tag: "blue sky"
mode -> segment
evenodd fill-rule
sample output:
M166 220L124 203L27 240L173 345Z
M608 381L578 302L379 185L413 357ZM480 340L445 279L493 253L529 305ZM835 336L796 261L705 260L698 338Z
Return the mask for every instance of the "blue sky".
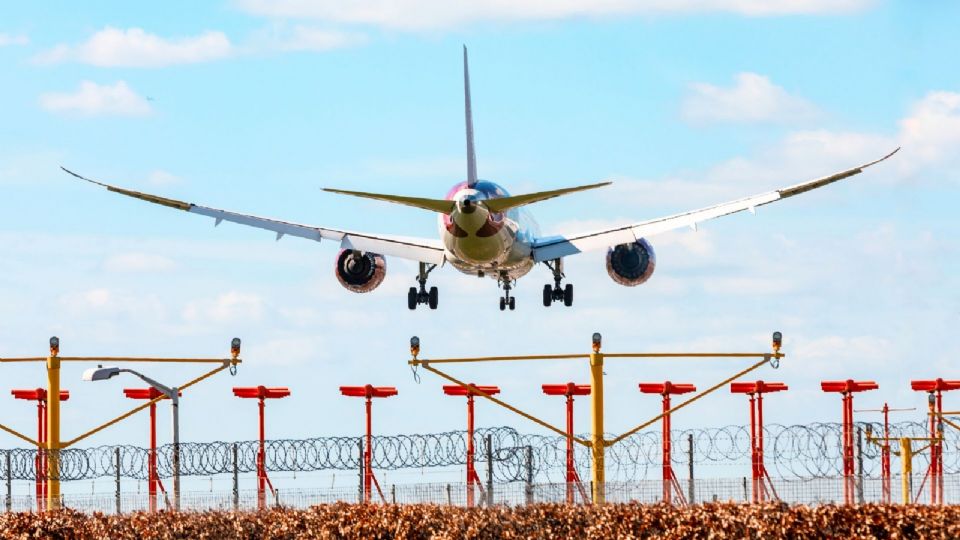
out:
M863 405L923 405L907 384L911 378L960 377L949 343L957 320L957 148L960 143L960 73L955 68L957 4L949 2L834 1L538 2L337 2L239 0L150 6L111 2L12 4L0 8L0 245L0 356L43 354L48 335L60 335L64 354L221 355L234 335L244 338L244 363L237 377L222 376L184 398L184 439L246 439L255 436L254 406L230 397L231 385L287 385L294 397L270 407L269 436L288 437L359 433L362 403L338 396L339 384L396 384L401 395L377 406L375 426L389 433L444 431L463 427L463 407L440 394L440 381L426 375L417 386L405 364L407 338L420 334L426 356L586 351L592 331L603 332L608 350L765 350L771 330L783 330L788 358L781 369L760 376L789 383L792 391L769 400L769 421L787 423L838 420L840 400L819 392L818 380L836 378L874 378L882 389L862 398ZM573 309L542 308L538 297L550 274L539 267L519 283L517 312L499 313L496 284L442 269L434 275L442 294L440 311L406 311L404 293L414 280L414 265L391 258L385 283L373 293L358 296L341 289L332 274L336 248L232 226L125 199L75 181L57 170L61 164L105 181L203 204L311 224L406 235L435 236L435 216L412 209L347 199L320 192L322 186L438 197L465 175L460 44L470 47L479 173L517 192L614 179L613 187L531 207L546 233L636 221L773 189L863 163L903 145L897 157L840 185L702 227L650 238L658 254L657 273L645 286L623 289L606 276L602 253L571 258L566 269L578 295ZM659 405L636 392L636 382L669 379L706 386L736 369L728 364L640 362L608 368L608 430L616 433L652 416ZM504 387L503 397L561 423L562 405L539 394L539 383L586 380L587 366L541 364L458 369L467 380ZM74 396L65 407L65 438L125 407L118 383L80 383L80 369L71 365L62 377ZM743 423L743 401L722 393L673 421L677 427ZM146 418L137 418L91 439L89 444L144 443ZM3 366L6 387L34 387L44 380L39 367ZM478 423L538 431L534 426L483 404ZM10 400L2 422L32 432L33 408ZM161 380L189 379L193 370L151 369ZM588 427L584 406L577 425Z

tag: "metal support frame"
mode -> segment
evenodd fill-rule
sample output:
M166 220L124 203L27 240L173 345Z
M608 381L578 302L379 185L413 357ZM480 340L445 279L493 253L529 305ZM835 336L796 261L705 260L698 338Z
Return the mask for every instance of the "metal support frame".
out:
M741 377L769 363L775 368L786 355L780 351L783 336L777 331L773 335L773 351L765 353L621 353L605 354L601 352L601 335L595 332L592 338L593 351L589 354L502 356L465 358L419 359L420 339L414 335L410 341L410 351L412 358L407 362L413 369L415 378L419 377L416 370L420 367L466 389L471 386L433 366L439 364L488 362L580 359L589 358L591 380L591 415L592 433L589 440L569 435L566 431L482 391L474 387L473 393L490 401L566 438L570 438L574 441L591 449L591 491L593 504L603 504L605 500L605 465L604 461L605 447L613 445L649 426L664 416L685 407ZM663 358L738 359L751 358L760 360L735 374L700 392L670 409L612 439L605 439L603 420L603 366L605 357L614 358Z
M46 499L49 489L48 479L45 473L48 459L47 454L42 446L46 443L47 423L47 390L42 388L34 389L17 389L11 390L11 394L17 399L36 401L37 405L37 411L38 441L41 445L34 460L35 468L35 497L38 512L43 512L46 508ZM61 402L69 399L69 391L61 390L59 398Z
M780 500L764 464L764 432L763 409L763 394L773 392L789 390L785 383L769 383L759 380L755 382L748 382L732 383L730 387L731 393L749 394L750 414L751 460L752 484L751 499L752 503L762 503L769 499Z
M60 344L59 338L55 336L49 339L49 355L45 357L13 357L0 358L0 363L44 363L47 371L47 396L45 441L35 440L0 423L0 429L46 451L46 510L53 511L58 510L62 504L59 470L59 452L94 434L99 432L147 408L166 396L161 397L139 406L72 439L65 441L61 441L60 391L62 362L122 363L133 362L160 363L211 363L220 365L180 386L178 390L184 390L226 369L230 369L231 373L235 373L236 367L243 361L239 358L240 350L240 341L237 337L231 341L231 357L222 359L206 358L109 357L63 357L59 356ZM174 449L174 474L175 489L179 486L178 461L178 448L175 440Z
M574 445L574 396L581 395L590 395L591 391L590 385L578 385L572 382L564 384L542 384L542 391L548 395L566 396L566 473L565 477L566 483L566 504L574 504L576 491L580 492L581 498L584 502L588 501L588 496L575 466Z
M397 395L399 391L394 387L376 387L368 384L364 386L340 386L341 395L352 397L365 397L365 414L366 436L365 444L361 441L361 446L363 458L363 472L362 481L363 503L370 503L372 496L372 488L375 487L383 503L386 503L386 499L372 469L372 398L385 398Z
M674 496L679 504L684 506L687 502L672 466L672 437L671 414L671 395L679 395L696 391L696 387L692 384L680 383L674 383L667 381L663 383L639 383L640 393L655 394L662 396L662 501L667 504L673 504Z
M500 391L499 387L491 385L483 385L479 386L472 383L465 388L458 385L443 385L444 394L452 396L467 396L467 426L466 449L466 497L467 507L473 507L475 503L475 492L478 487L481 493L481 498L485 497L484 489L475 467L475 449L474 434L475 420L474 397L478 389L488 395L498 394Z
M277 499L277 492L267 474L266 465L265 434L265 400L283 398L291 395L291 391L285 387L266 387L261 385L256 387L235 387L232 390L235 397L258 399L258 427L259 443L256 461L257 489L257 510L263 510L267 509L266 498L266 490L268 486L272 495Z
M880 448L881 464L881 504L890 504L892 501L891 486L891 449L890 440L897 440L890 437L889 424L889 412L896 412L915 411L917 408L890 408L886 402L881 409L858 409L853 412L879 412L883 414L883 438L871 439L872 431L872 427L868 424L866 428L867 442L876 444Z
M845 381L821 381L821 391L841 393L842 397L842 453L844 504L854 504L855 492L856 485L854 459L854 420L853 397L854 393L879 389L878 383L871 381L856 381L849 379Z
M929 438L935 441L930 448L930 464L920 487L921 491L926 481L930 480L930 503L942 505L944 485L943 470L942 423L941 419L943 411L942 402L942 392L960 389L960 380L945 380L941 378L931 380L917 380L911 381L911 388L915 391L923 391L928 392Z

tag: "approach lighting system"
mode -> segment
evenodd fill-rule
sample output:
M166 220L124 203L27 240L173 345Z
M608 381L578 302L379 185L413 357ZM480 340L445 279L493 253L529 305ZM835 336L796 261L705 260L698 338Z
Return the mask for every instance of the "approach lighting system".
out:
M49 339L49 343L51 355L56 356L59 352L60 342L58 336L54 336Z
M98 367L96 368L91 368L85 371L82 376L82 380L87 381L96 381L107 380L119 374L121 369L117 367Z
M600 348L601 348L602 338L601 334L599 332L595 332L592 336L592 343L594 352L599 352Z
M775 352L779 352L782 345L782 333L778 331L775 331L772 336L772 346Z
M241 347L241 338L236 337L231 340L231 354L234 360L240 355Z
M410 338L410 349L412 356L416 358L418 356L420 349L420 340L418 336L414 336Z

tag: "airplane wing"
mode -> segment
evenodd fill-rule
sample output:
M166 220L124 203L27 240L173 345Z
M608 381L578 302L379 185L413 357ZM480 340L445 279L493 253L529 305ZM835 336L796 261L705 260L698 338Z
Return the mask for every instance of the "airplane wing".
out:
M550 260L583 252L608 248L616 245L634 242L640 238L647 237L675 229L689 226L695 229L698 223L712 219L746 210L753 211L757 207L813 190L860 173L866 168L887 159L897 152L898 148L882 158L844 171L784 188L700 209L620 227L584 233L546 237L535 240L533 247L533 256L537 262Z
M444 261L444 249L440 240L406 237L368 234L299 224L212 208L122 188L84 177L63 167L60 168L77 178L104 187L110 191L156 204L208 217L214 218L217 226L223 221L232 222L275 232L277 241L285 235L304 238L316 241L326 240L338 242L341 248L359 250L421 262L440 264Z

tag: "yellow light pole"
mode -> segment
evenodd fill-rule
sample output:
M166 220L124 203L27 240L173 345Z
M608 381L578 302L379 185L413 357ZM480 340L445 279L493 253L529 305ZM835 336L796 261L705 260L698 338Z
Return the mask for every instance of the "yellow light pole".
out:
M893 454L899 456L901 461L901 500L904 505L912 503L912 461L914 456L936 444L943 441L942 428L937 438L921 437L901 437L897 438L889 437L873 437L872 427L868 424L866 428L866 437L868 442L882 447L884 442L888 442L892 441L898 443L899 451L892 451ZM913 448L913 441L925 441L931 443L915 450Z
M595 504L601 504L605 502L605 464L604 460L606 442L604 438L604 405L603 382L603 354L601 350L602 337L600 333L593 333L592 342L593 351L590 355L592 432L591 445L592 465L591 469L592 489L592 497Z
M50 338L50 355L46 360L48 385L47 392L48 399L47 414L47 443L48 463L46 472L48 480L47 509L56 510L60 508L59 454L60 444L60 372L59 339L55 336Z

